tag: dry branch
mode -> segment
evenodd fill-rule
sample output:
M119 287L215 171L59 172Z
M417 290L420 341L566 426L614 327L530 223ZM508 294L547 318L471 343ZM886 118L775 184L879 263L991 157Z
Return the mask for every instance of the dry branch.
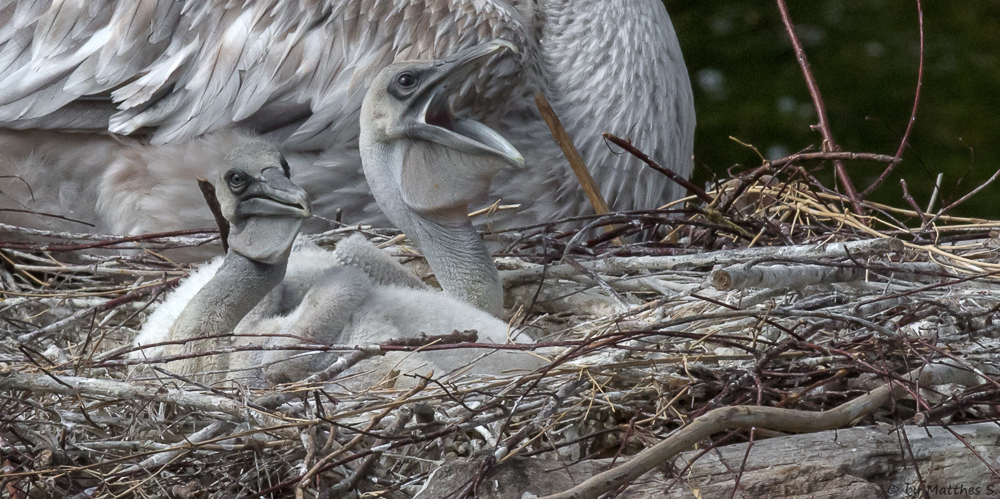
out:
M893 252L903 251L903 242L893 239L884 238L836 243L826 243L795 246L782 246L738 249L679 256L651 257L608 257L604 259L579 263L594 271L604 274L619 275L644 271L663 271L736 264L753 260L776 259L808 259L880 256ZM537 281L543 274L543 267L539 265L534 267L500 272L505 288ZM548 267L544 272L548 278L568 278L579 274L578 270L570 264Z
M716 289L724 291L751 288L768 288L775 289L788 288L799 289L811 285L827 282L846 282L865 278L868 270L861 268L847 268L816 265L786 265L764 266L760 265L751 267L742 264L712 272L710 279Z
M739 264L712 272L710 279L715 288L723 291L753 288L786 289L784 288L799 289L816 284L845 282L875 278L869 268L861 267L810 265L755 265ZM941 270L921 264L908 265L904 264L894 267L890 276L895 280L914 280L918 277L912 272L919 271Z
M210 181L200 178L196 180L198 185L219 229L220 240L224 254L228 252L228 240L230 229L229 223L225 218L222 212L216 193L215 186Z
M795 154L779 159L766 162L772 167L776 167L801 161L818 160L868 160L889 163L893 165L902 161L901 157L869 153L859 153L839 151L826 151L828 152L806 153L801 153Z
M662 166L629 142L605 131L602 135L605 139L621 147L651 168L661 173L690 192L694 193L697 197L707 204L712 204L715 200L707 195L705 191L687 179L679 175L670 169Z
M819 122L816 127L823 137L822 148L824 152L835 152L838 148L832 135L823 99L815 78L811 71L809 63L803 47L795 32L795 28L791 20L785 0L776 0L782 20L792 44L799 64L814 104ZM835 174L842 184L853 209L856 214L865 214L861 200L841 160L834 160Z
M145 469L149 469L165 465L187 451L183 449L179 449L166 452L158 453L144 460L140 463L125 470L121 473L126 474ZM218 437L232 428L232 424L219 421L215 421L205 428L191 435L186 437L186 441L191 444L197 444Z
M46 373L31 373L12 371L8 368L6 373L0 372L0 391L12 391L16 390L58 394L76 397L80 396L95 397L111 400L152 401L173 404L190 409L210 413L223 413L242 421L252 412L247 406L234 400L214 395L209 395L178 389L170 389L160 385L137 383L129 383L111 380L58 375Z
M925 46L924 27L924 15L921 0L916 0L918 15L919 43L919 58L917 79L913 105L910 117L902 139L895 155L897 158L901 158L906 147L914 124L919 106L922 86L923 82ZM866 198L886 180L898 163L894 162L887 166L880 176L859 195L862 199Z
M113 309L124 304L132 302L150 294L172 288L180 282L178 277L152 286L148 286L132 290L122 296L107 301L99 305L78 312L73 315L32 332L21 335L16 338L19 343L24 343L36 340L59 330L63 328L70 323L105 311Z
M535 94L536 105L553 135L554 139L563 152L578 179L596 214L600 215L609 213L609 208L598 186L586 166L582 157L574 145L571 137L566 131L544 94L540 92Z

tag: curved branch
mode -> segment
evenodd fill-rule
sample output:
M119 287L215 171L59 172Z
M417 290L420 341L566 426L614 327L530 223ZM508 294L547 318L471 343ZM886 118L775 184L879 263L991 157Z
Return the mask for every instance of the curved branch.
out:
M919 35L919 56L918 77L913 105L910 118L902 140L895 156L900 159L906 146L915 121L920 99L920 95L922 87L924 67L924 19L921 0L917 0ZM860 194L861 198L864 199L886 180L889 175L898 163L891 163L875 181Z
M846 426L888 403L892 399L893 389L901 387L896 382L890 382L865 395L825 412L820 413L770 407L748 406L735 406L715 409L696 419L687 426L677 430L666 439L641 453L625 464L594 476L569 490L540 499L596 499L603 494L618 489L713 434L739 428L764 428L777 431L807 433L837 429ZM947 364L934 364L911 371L904 378L918 382L923 387L945 382L976 383L977 375L970 376L966 370Z

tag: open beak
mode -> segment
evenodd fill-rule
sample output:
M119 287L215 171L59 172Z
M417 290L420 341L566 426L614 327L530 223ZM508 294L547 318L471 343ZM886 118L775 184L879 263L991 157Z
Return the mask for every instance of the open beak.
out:
M495 54L508 50L517 53L517 48L506 40L493 40L461 51L435 63L429 80L425 82L420 94L413 100L418 119L408 128L408 133L412 138L424 140L472 155L496 157L515 167L521 167L525 164L522 155L505 139L497 132L478 121L456 117L451 107L452 95L458 91L471 75L477 71Z
M308 195L303 189L286 178L282 170L275 167L263 169L258 182L253 183L242 195L242 199L237 208L237 215L242 217L259 216L269 216L303 218L309 218L311 214L311 206Z

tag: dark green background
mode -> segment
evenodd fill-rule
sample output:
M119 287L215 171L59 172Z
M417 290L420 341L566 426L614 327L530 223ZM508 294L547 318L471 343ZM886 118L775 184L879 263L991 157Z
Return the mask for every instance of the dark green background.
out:
M808 128L817 121L810 98L774 1L725 1L665 0L681 43L694 90L698 119L695 147L697 181L704 182L733 165L757 166L761 162L754 152L729 139L730 135L756 147L767 156L785 155L820 142L819 134ZM924 0L925 46L924 82L917 119L902 163L871 199L903 207L899 178L905 178L919 205L926 206L937 172L944 173L942 192L946 202L957 198L992 175L1000 165L1000 0L944 1ZM912 108L919 58L919 35L916 1L860 0L789 1L789 9L823 95L835 140L846 151L895 154ZM1000 180L954 211L967 216L1000 217ZM882 163L848 162L849 171L861 191L882 171ZM833 175L820 176L829 183Z

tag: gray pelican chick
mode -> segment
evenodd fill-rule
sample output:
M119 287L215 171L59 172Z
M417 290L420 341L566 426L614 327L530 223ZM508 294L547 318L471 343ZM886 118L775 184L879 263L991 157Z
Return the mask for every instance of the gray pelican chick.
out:
M289 168L275 148L263 141L243 146L229 154L218 174L217 193L224 216L232 224L228 254L202 267L188 279L150 316L134 343L138 346L170 341L184 342L145 349L137 355L147 358L190 353L191 357L166 363L166 370L202 381L245 380L249 384L295 381L324 368L335 359L334 354L293 354L280 350L251 351L209 356L195 356L199 352L237 345L279 346L294 343L346 344L367 345L422 333L434 335L469 329L478 330L481 343L507 343L508 325L471 305L425 288L398 263L359 236L341 243L346 256L313 247L291 249L303 221L311 214L307 193L289 179ZM368 374L359 378L366 383L379 380L388 370L445 372L468 366L468 355L445 352L394 353L354 369ZM512 366L537 367L538 359L523 352L497 352L472 367L474 373L495 373Z
M498 133L481 122L456 116L450 106L463 83L494 55L505 50L518 51L510 42L496 40L475 46L438 61L415 61L396 63L384 69L377 75L362 104L360 146L365 175L376 201L389 220L419 245L444 290L497 316L502 312L503 292L499 275L489 252L468 217L470 203L487 195L492 178L505 166L524 167L524 159L514 147Z

